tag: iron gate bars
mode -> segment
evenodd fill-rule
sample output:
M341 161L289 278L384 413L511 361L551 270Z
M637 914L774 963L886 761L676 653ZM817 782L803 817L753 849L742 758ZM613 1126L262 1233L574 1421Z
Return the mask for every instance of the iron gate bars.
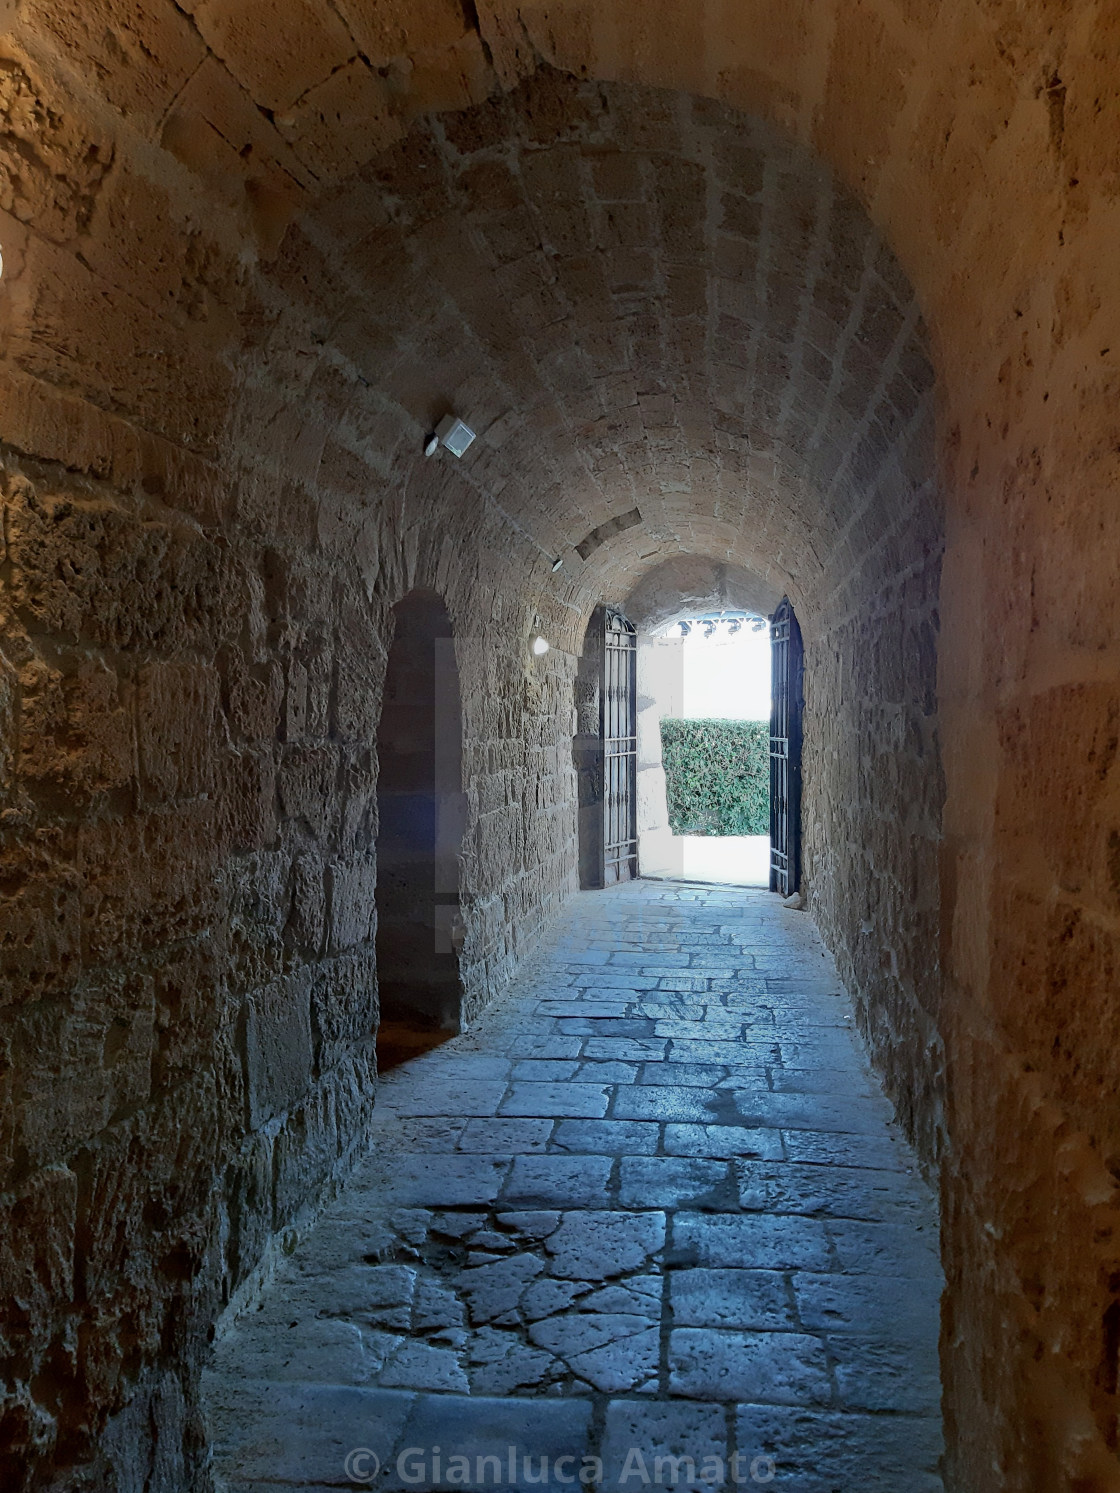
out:
M770 736L770 889L787 897L800 889L803 680L803 645L799 626L789 599L784 597L770 620L772 655L772 698Z
M637 637L635 627L618 612L605 607L602 659L602 683L600 697L600 722L603 747L603 886L637 877L636 783L637 761L636 704Z

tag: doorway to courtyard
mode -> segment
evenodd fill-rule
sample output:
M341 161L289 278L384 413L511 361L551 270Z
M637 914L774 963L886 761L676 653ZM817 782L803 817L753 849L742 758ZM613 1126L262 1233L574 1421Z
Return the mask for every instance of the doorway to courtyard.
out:
M643 876L763 887L770 884L770 769L772 654L767 618L744 611L727 609L679 618L640 639L638 653L638 816L640 861Z

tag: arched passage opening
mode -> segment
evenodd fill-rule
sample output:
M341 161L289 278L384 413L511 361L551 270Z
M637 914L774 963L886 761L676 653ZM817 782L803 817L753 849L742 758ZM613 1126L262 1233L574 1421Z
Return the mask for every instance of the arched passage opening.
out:
M638 706L637 713L639 858L642 876L757 885L767 884L770 849L765 803L756 803L748 827L733 820L723 781L717 787L723 812L697 835L687 819L672 823L663 748L662 722L699 716L756 721L760 729L752 733L751 764L760 779L749 793L768 793L765 722L769 719L769 633L766 619L779 601L779 593L762 578L742 568L695 555L683 555L645 572L626 598L623 608L638 630ZM694 748L694 766L701 770L707 747ZM719 632L714 650L705 638ZM757 678L760 666L766 667L764 681ZM740 645L749 637L749 656ZM728 668L739 673L727 679Z
M376 948L379 998L378 1066L381 1071L457 1032L461 1020L459 854L462 836L462 733L459 682L451 622L440 596L418 589L393 607L394 623L378 730Z

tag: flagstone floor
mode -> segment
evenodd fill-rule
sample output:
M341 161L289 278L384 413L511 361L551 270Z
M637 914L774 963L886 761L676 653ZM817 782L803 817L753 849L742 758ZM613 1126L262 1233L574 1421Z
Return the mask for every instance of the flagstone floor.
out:
M842 988L810 920L765 892L642 882L574 899L544 956L465 1034L384 1076L368 1160L267 1288L262 1303L221 1335L206 1385L218 1487L239 1493L348 1488L723 1489L769 1485L786 1493L935 1493L941 1441L937 1352L939 1275L936 1208L867 1065Z

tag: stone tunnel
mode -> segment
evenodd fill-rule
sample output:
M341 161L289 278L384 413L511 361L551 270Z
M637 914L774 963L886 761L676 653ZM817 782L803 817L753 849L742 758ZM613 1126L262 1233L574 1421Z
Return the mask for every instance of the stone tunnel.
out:
M648 621L727 600L764 615L788 596L804 632L804 896L898 1126L940 1203L943 1485L963 1493L1119 1490L1120 834L1120 433L1120 22L1101 0L764 0L720 1L194 0L11 0L0 7L0 451L4 542L0 557L0 1211L0 1464L5 1488L65 1493L181 1493L214 1485L200 1383L213 1343L377 1150L378 1028L410 1009L443 1034L476 1030L547 950L580 894L576 707L587 624L605 602ZM448 414L477 432L462 458L424 444Z

